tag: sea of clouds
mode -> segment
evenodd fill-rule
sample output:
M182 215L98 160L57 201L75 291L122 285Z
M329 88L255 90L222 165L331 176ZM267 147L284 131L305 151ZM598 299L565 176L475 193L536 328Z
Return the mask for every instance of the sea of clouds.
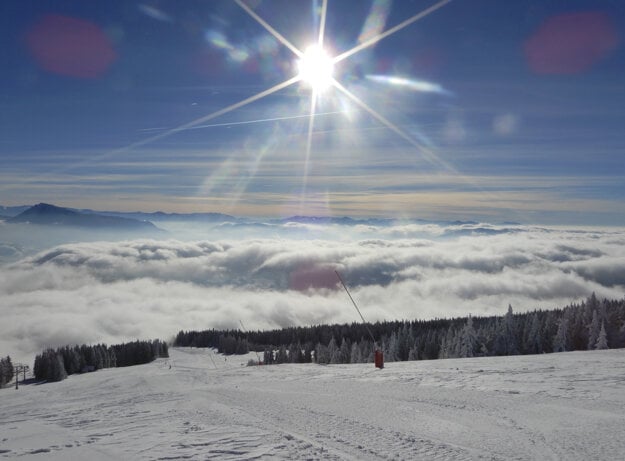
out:
M238 328L241 321L249 330L334 322L351 322L360 320L333 271L339 270L367 321L477 315L501 315L510 303L516 311L558 307L587 298L593 291L600 297L621 299L625 292L625 229L567 229L515 226L406 224L383 226L362 225L348 226L288 223L268 225L258 233L258 225L236 230L224 225L214 226L203 239L179 238L171 231L164 240L138 239L65 243L0 265L0 353L26 360L44 348L76 343L116 342L142 338L171 339L180 329ZM253 232L263 238L249 238Z

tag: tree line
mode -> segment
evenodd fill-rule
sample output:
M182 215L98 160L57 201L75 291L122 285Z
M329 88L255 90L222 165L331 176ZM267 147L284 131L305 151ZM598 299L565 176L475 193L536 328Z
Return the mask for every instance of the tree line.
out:
M514 313L511 305L504 316L475 317L471 316L447 319L381 322L366 325L361 323L293 327L268 331L243 332L238 330L179 331L173 345L187 347L212 347L225 354L243 354L250 350L263 351L263 363L304 363L312 361L319 363L349 363L372 362L374 349L383 350L386 361L424 360L445 358L534 354L579 350L625 348L625 300L598 300L594 293L587 300L559 309ZM370 330L376 342L368 335Z
M6 384L11 382L14 376L14 368L10 356L5 357L7 358L0 358L0 388L4 387Z
M90 372L105 368L123 367L148 363L159 357L169 357L167 343L158 339L151 341L137 341L109 346L103 344L66 346L55 349L47 349L35 357L33 372L36 380L60 381L72 374Z

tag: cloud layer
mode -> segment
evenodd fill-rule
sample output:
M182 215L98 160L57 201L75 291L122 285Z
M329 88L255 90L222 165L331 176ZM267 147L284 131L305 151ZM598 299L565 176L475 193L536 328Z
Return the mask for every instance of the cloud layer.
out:
M490 315L503 313L509 303L518 311L559 306L585 298L594 290L599 297L621 298L625 290L625 232L618 230L577 230L469 225L448 226L414 225L386 227L308 226L299 224L289 226L319 239L292 238L294 234L272 230L274 237L261 239L178 241L135 240L119 242L91 242L60 245L0 268L0 351L25 359L45 346L102 341L108 342L153 337L168 339L180 329L237 328L241 319L248 328L270 328L326 322L350 322L359 320L333 271L339 269L367 320L428 318L464 315ZM327 237L343 233L341 238Z

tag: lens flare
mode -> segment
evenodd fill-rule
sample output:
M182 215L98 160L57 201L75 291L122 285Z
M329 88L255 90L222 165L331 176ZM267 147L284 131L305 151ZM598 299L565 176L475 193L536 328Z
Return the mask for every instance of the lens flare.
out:
M332 59L323 49L316 45L308 47L301 58L298 62L299 76L301 80L311 86L314 91L317 92L325 90L332 84L334 67Z

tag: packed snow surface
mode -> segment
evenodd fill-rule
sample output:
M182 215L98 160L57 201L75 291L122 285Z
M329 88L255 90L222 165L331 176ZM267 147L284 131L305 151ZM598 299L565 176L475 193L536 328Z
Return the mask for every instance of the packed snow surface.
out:
M206 349L172 349L170 359L160 359L152 364L71 376L63 382L38 385L32 384L0 391L0 459L151 459L441 459L623 459L625 448L625 352L621 350L564 353L536 356L521 356L390 363L381 371L371 365L284 365L244 367L247 357L222 357Z

